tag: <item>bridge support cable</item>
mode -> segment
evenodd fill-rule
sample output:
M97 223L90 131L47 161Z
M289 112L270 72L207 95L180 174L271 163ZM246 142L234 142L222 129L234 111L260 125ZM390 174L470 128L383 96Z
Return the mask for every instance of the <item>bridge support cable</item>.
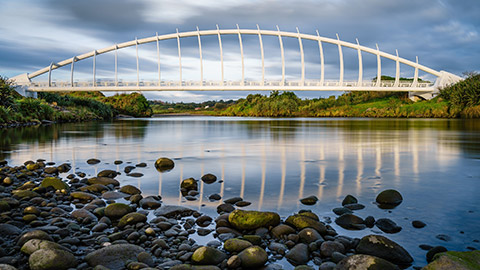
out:
M298 27L295 29L297 30L297 34L298 38L300 51L301 57L301 86L304 86L305 84L305 68L304 53L302 41Z
M318 42L320 54L321 70L320 85L323 86L324 84L324 72L325 74L324 54L322 43L318 30L316 30L317 35L318 39Z
M200 68L200 85L204 86L203 79L204 81L203 70L203 64L202 49L201 42L200 31L197 25L197 29L198 45L199 50Z
M217 33L219 45L220 52L221 70L221 84L223 87L224 83L224 68L223 51L221 36L220 31L218 24L216 25L217 29Z
M277 27L279 41L281 54L282 68L282 77L281 86L284 86L285 84L285 59L283 43L282 36L279 28L277 24L276 28Z
M94 50L93 63L93 87L96 87L96 58L97 52L98 51Z
M180 38L178 28L176 30L177 45L178 47L179 67L179 81L181 87L183 85L182 74L182 68L181 53Z
M416 62L414 74L414 79L412 84L411 87L417 87L418 83L418 56L416 56Z
M399 86L400 76L400 66L398 50L396 50L396 73L395 78L394 87L398 87Z
M262 38L261 31L258 24L257 25L258 33L260 48L261 52L262 70L262 77L261 86L264 86L265 82L265 70L264 55L264 51Z
M161 74L160 57L160 52L159 41L158 32L156 32L156 41L157 57L158 73L158 86L162 85L161 84Z
M336 34L338 42L337 44L338 44L339 55L340 67L339 85L339 86L343 86L344 74L344 63L343 59L342 44L341 46L339 36L340 35Z
M137 76L137 86L138 88L140 84L139 75L139 59L138 46L138 42L137 38L135 39L136 45L136 60Z
M357 86L361 87L363 83L363 67L362 56L362 52L360 48L360 45L358 39L356 39L357 45L358 45L357 49L358 55L358 62L359 68L358 79Z
M381 87L381 59L380 52L378 44L376 44L377 54L377 74L376 87Z
M244 86L245 84L245 75L244 58L243 44L242 41L241 32L238 24L235 26L237 26L239 42L241 55L242 74L242 76L241 85Z
M75 55L72 59L71 67L71 71L70 82L72 89L74 86L74 63L75 63L77 59Z
M115 86L118 86L118 45L115 45Z

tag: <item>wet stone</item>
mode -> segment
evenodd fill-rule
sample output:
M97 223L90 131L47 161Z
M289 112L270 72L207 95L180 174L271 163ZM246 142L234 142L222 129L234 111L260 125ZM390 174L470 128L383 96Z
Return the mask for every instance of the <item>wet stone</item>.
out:
M376 221L375 224L378 228L384 232L389 233L397 233L401 231L403 229L399 226L393 221L389 219L385 218L381 218Z
M422 228L426 226L427 225L423 222L418 220L414 220L413 222L412 220L412 226L415 228Z
M300 199L300 202L305 205L312 205L316 204L316 203L318 200L319 199L315 196L310 196L308 197L307 197Z

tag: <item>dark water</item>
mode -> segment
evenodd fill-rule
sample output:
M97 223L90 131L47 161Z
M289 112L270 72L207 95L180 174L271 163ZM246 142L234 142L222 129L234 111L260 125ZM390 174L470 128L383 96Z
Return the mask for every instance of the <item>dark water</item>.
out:
M387 236L405 247L414 256L416 266L426 265L425 252L419 248L418 244L441 245L453 250L466 251L467 247L480 248L480 226L480 121L476 120L384 119L273 119L244 118L184 117L167 117L162 119L124 120L106 123L95 122L0 130L0 159L4 158L14 165L40 158L56 162L70 162L76 172L81 171L91 175L107 167L123 171L124 166L146 161L149 167L133 170L145 174L140 178L132 178L122 174L116 178L123 184L137 185L147 195L162 195L164 203L185 205L214 216L218 202L211 202L207 199L210 194L218 193L224 197L240 196L253 204L245 209L278 211L283 218L300 209L310 209L322 217L336 218L331 209L340 206L345 195L352 194L367 208L355 212L362 217L372 215L376 218L388 217L404 228L400 233ZM180 180L190 177L198 179L205 173L214 173L223 183L201 184L199 201L189 202L182 200L179 191ZM399 190L404 198L403 203L392 211L379 209L373 204L376 194L389 187ZM156 159L163 156L175 159L175 169L160 175L152 165ZM338 233L356 237L380 232L377 228L354 232L344 230L332 223ZM299 205L299 198L315 194L320 200L315 206ZM410 222L417 219L428 223L424 229L414 229ZM86 164L86 160L93 157L101 159L103 163L93 166ZM452 239L444 242L435 237L440 234L448 235ZM113 161L119 159L124 161L123 165L113 165Z

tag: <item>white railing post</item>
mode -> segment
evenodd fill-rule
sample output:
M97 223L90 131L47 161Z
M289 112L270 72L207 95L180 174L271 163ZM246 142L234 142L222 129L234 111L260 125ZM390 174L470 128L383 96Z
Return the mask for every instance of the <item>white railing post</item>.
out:
M377 52L377 76L376 87L381 87L381 59L380 52L378 44L376 44Z
M139 87L139 59L138 46L138 42L137 38L135 38L136 48L136 58L137 74L137 87Z
M176 29L177 35L176 34L178 48L179 64L179 79L180 85L181 87L183 83L182 78L182 68L181 55L180 38L178 28Z
M321 72L320 85L323 86L324 84L324 73L325 69L324 60L324 53L322 43L320 39L320 36L318 30L316 30L317 35L318 39L318 42L320 54L321 68Z
M284 50L282 38L278 25L276 26L277 28L279 41L281 53L282 67L282 77L281 86L284 86L285 84L285 61Z
M201 42L200 31L197 25L198 46L199 48L200 66L200 85L204 86L203 85L203 64L202 49Z
M396 50L396 73L395 78L394 87L398 87L399 86L400 76L400 66L399 59L398 50Z
M417 87L418 83L418 56L416 56L416 62L414 74L414 79L411 87Z
M359 66L359 70L357 86L360 87L362 86L363 76L363 66L362 57L362 53L360 49L360 45L357 37L356 41L358 46L357 48L358 56Z
M238 24L236 25L237 27L238 35L240 48L241 54L242 73L242 78L241 85L244 86L245 84L245 76L244 59L243 45L242 41L241 32Z
M52 68L54 64L52 61L49 67L48 82L48 86L51 87L51 78Z
M339 52L340 70L339 86L343 86L344 72L344 67L343 56L342 47L340 43L339 35L337 34L336 33L338 44L337 42Z
M76 57L75 55L72 59L71 68L71 77L70 79L71 83L71 87L74 87L74 64L77 58Z
M265 70L264 55L264 51L262 38L260 29L258 23L257 26L259 40L261 52L262 70L262 79L261 86L264 86L265 78Z
M220 51L221 69L221 84L223 87L224 83L224 70L223 53L223 49L222 45L221 36L218 24L216 25L217 29L217 33L219 44Z
M305 82L305 69L304 54L302 40L300 36L300 33L298 27L296 27L299 44L301 57L301 85L304 86Z
M95 49L93 59L93 86L96 87L96 58L97 52Z
M160 63L160 52L159 41L158 32L156 32L156 41L157 55L158 71L158 86L162 85L161 84L161 71L160 66L161 68Z
M116 43L115 48L115 86L118 86L118 54L117 56L118 52L118 46Z

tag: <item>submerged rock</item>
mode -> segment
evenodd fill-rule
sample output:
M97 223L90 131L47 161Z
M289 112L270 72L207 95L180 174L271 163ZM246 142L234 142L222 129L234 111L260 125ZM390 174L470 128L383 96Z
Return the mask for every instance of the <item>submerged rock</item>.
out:
M418 220L414 220L413 222L412 220L412 226L415 228L422 228L426 226L427 225L423 222Z
M373 270L399 270L401 269L397 266L381 258L369 255L360 254L356 254L348 257L339 262L335 269L352 269Z
M398 265L409 265L413 262L413 258L410 255L405 249L395 242L383 236L379 235L367 235L361 239L356 249L357 253L363 254L370 255L382 258L391 262Z
M228 215L228 220L233 227L240 230L251 230L256 229L262 227L277 226L280 222L280 217L277 213L271 212L250 211L244 210L235 210Z

